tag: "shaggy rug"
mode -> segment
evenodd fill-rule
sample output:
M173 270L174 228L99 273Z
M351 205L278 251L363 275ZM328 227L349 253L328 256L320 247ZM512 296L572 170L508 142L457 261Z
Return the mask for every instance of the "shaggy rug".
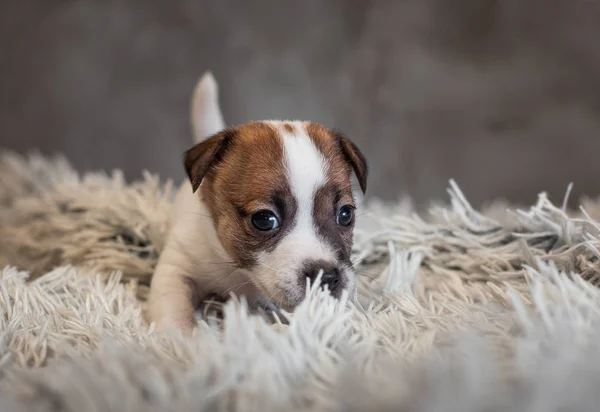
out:
M600 405L600 356L595 355L600 335L600 262L600 201L584 199L580 210L566 210L565 203L553 204L542 192L533 207L520 209L498 203L479 211L473 209L454 182L450 182L448 205L433 205L428 213L417 213L406 199L393 204L370 202L362 206L354 253L360 280L358 301L336 300L314 287L294 313L285 314L288 322L248 310L244 299L204 306L200 333L189 341L175 334L158 334L145 319L144 305L151 275L169 226L168 213L173 185L147 173L140 182L127 183L119 172L78 175L65 159L34 155L25 157L4 153L0 163L0 411L309 411L588 411Z

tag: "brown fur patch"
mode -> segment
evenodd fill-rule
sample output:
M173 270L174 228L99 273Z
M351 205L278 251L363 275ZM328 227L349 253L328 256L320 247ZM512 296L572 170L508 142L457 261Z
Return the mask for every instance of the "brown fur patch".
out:
M335 183L341 186L341 190L347 191L351 191L350 182L350 176L351 170L342 153L334 135L329 129L319 124L313 123L308 123L305 127L307 133L317 148L323 155L327 162L326 180L331 183Z
M354 170L359 182L362 192L366 192L368 170L367 163L362 153L357 146L341 133L333 131L319 124L313 123L309 123L304 126L307 133L317 147L323 154L330 164L331 173L345 173L350 174L351 170Z
M295 132L295 128L293 124L286 122L284 123L283 124L283 128L286 132L290 133L294 133Z
M242 266L249 267L255 264L256 252L273 250L278 241L289 229L293 222L297 207L286 179L283 161L283 143L281 137L272 126L261 122L252 122L236 128L236 137L228 144L227 155L223 161L209 172L201 189L202 196L213 214L214 223L221 242L226 251ZM251 218L252 214L264 208L272 209L279 217L281 225L278 229L268 232L257 231L252 225Z

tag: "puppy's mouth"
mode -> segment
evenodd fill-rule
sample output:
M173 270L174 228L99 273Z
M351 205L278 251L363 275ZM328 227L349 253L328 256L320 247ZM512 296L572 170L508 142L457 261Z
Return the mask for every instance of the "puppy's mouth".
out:
M254 303L250 308L251 310L256 311L263 315L269 319L287 325L289 324L289 320L285 312L290 312L293 310L277 304L272 300L265 297L254 302Z
M327 289L329 294L338 300L345 291L352 292L354 285L354 271L351 265L343 263L307 260L302 265L291 270L273 271L249 273L249 278L261 296L259 304L265 306L275 307L288 312L294 311L305 299L307 295L307 288Z
M305 295L299 291L289 291L281 287L277 286L274 291L269 291L261 285L256 285L264 296L260 300L261 305L271 307L277 307L278 309L290 312L294 310L304 299ZM259 282L254 283L258 284Z

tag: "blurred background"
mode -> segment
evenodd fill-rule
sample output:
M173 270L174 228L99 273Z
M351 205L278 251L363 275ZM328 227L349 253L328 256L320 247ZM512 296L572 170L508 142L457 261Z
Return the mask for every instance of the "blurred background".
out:
M532 202L543 189L559 202L569 182L575 182L574 195L598 195L600 171L600 0L301 0L208 0L1 0L0 5L0 147L25 153L35 148L45 153L64 153L79 170L122 168L131 180L145 169L178 179L184 178L180 154L192 144L187 108L193 86L204 70L212 70L220 84L222 108L228 124L268 118L311 119L342 130L361 147L371 164L369 195L391 200L406 192L419 203L446 198L447 179L454 178L474 204L500 197L515 202Z

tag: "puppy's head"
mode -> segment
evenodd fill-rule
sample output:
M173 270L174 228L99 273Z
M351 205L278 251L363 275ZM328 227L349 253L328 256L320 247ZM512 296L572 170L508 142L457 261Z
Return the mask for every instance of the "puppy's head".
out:
M354 271L350 259L356 206L351 183L352 172L356 175L362 191L366 190L367 166L364 156L348 138L323 126L308 122L284 122L267 121L249 123L233 128L225 129L202 141L186 152L184 164L193 190L199 194L210 210L219 241L232 259L250 274L250 279L273 301L287 308L293 308L303 299L308 278L314 281L322 270L322 283L326 285L334 296L339 296L344 289L352 291L355 287Z

